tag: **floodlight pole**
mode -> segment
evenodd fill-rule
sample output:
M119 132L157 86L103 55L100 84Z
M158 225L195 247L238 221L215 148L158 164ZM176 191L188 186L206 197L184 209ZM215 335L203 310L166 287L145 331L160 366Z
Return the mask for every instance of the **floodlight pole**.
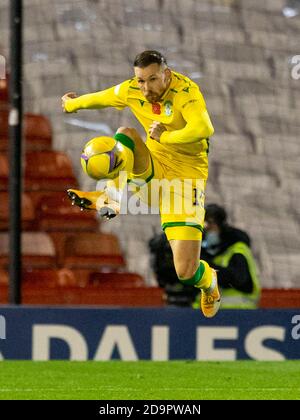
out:
M22 7L22 0L10 0L10 77L9 90L10 94L9 125L9 162L10 166L9 175L9 212L10 216L9 229L9 248L10 252L9 273L9 304L21 304L21 239L21 205L22 159Z

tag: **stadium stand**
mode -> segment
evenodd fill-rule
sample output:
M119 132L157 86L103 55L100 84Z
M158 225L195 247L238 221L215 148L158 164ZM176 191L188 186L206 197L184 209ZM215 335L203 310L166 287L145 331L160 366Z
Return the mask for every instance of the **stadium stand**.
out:
M52 135L50 123L48 119L45 116L28 113L24 115L23 125L23 129L25 141L25 149L28 151L43 150L47 150L51 149L52 141ZM0 113L0 151L8 151L8 138L9 134L8 129L8 111L3 109Z
M32 191L36 190L43 191L60 191L65 190L71 186L74 186L74 188L78 185L74 174L71 161L65 153L54 151L42 151L38 152L30 152L26 153L25 162L25 191Z
M68 268L89 269L97 270L105 267L109 269L125 267L125 261L116 236L111 234L99 233L83 232L79 234L71 234L66 236L64 246L63 265Z
M30 197L27 193L22 193L22 228L25 230L34 230L36 227L36 218L34 205ZM0 192L0 230L3 231L8 230L9 218L9 196L8 192Z
M97 232L100 225L94 212L82 212L76 207L72 206L64 190L78 184L70 161L66 154L52 150L52 132L50 122L45 116L34 114L24 114L24 138L26 139L24 181L26 193L22 193L22 228L27 231L22 235L22 302L32 304L126 304L128 300L130 305L140 305L161 304L162 291L154 288L154 294L148 294L142 277L137 274L125 272L110 272L110 270L124 270L126 266L116 235ZM1 140L0 169L0 217L0 259L0 303L6 303L8 296L8 267L9 259L8 232L9 212L8 179L9 167L7 158L8 146L8 125L7 96L1 93L2 107L0 113L0 136ZM126 289L126 293L116 293L116 282ZM139 292L139 297L136 301L133 297L136 288L143 288ZM105 291L104 295L99 293L103 285ZM63 287L64 293L59 293Z
M46 117L42 115L38 115L27 113L24 119L24 134L26 141L26 150L46 150L51 149L52 145L52 131L51 127L50 122Z
M124 272L114 273L115 272L106 273L92 272L89 276L89 284L96 285L101 289L110 289L108 288L119 289L128 288L130 289L142 287L145 287L145 285L143 277L137 274Z
M142 306L160 307L165 305L162 290L158 287L146 287L141 276L130 273L91 273L89 282L89 272L83 271L77 272L65 268L63 269L43 269L25 270L22 274L22 299L25 304L77 305L87 304L98 305L106 305L129 306L135 307ZM0 269L0 304L6 302L8 291L8 276L6 271ZM84 278L83 283L77 281L79 277ZM118 282L121 287L116 287L114 282Z
M5 110L7 109L8 99L8 86L9 78L8 80L8 75L7 73L5 79L0 79L0 111Z
M22 280L24 287L28 289L32 288L37 289L52 288L56 289L60 287L72 287L77 286L76 278L74 274L71 270L65 269L52 269L34 270L30 269L22 272Z
M37 217L39 230L46 231L97 231L99 227L99 223L94 212L83 212L76 206L71 206L70 201L67 197L65 192L57 192L51 195L46 195L40 194L38 202L36 206Z
M300 84L291 75L291 57L298 54L300 29L295 19L286 19L282 13L285 0L258 1L187 0L178 3L172 0L135 2L135 8L117 0L98 2L64 0L64 6L51 7L39 0L24 5L25 18L24 81L25 111L45 115L51 122L53 129L52 145L71 156L81 188L93 189L95 185L81 174L78 157L83 144L90 138L125 125L141 129L127 111L108 110L83 112L70 116L62 116L58 99L65 92L73 90L80 94L100 90L132 76L131 62L136 53L148 48L161 50L167 56L170 66L195 80L203 91L215 128L210 150L210 177L207 187L206 202L216 202L226 207L234 225L248 231L253 239L254 252L259 264L262 285L271 291L262 294L262 306L267 305L267 298L275 305L278 294L287 295L286 287L299 288L299 207L299 170L298 159L300 155L299 132ZM101 231L118 236L127 264L127 269L143 275L147 284L154 284L154 278L149 267L148 241L160 228L158 215L122 215L101 225ZM55 221L51 221L52 204L43 212L40 202L40 191L29 193L39 214L40 229L55 230ZM8 170L6 156L0 153L0 191L6 190ZM0 108L5 110L7 105L6 81L0 80ZM36 162L32 160L26 169L32 183L26 188L35 189ZM60 248L73 265L81 248ZM1 25L0 34L4 55L8 56L8 31ZM8 15L7 4L1 3L2 20ZM61 232L51 232L51 238L55 243L55 234ZM64 232L59 240L64 243ZM39 13L33 11L38 7Z
M2 269L0 269L0 287L4 286L5 287L7 286L8 282L8 275L7 271L6 271ZM4 297L4 294L3 295Z
M52 268L56 266L56 256L54 244L52 240L48 234L41 232L24 232L22 235L22 263L24 267L35 268ZM9 260L9 238L7 233L0 232L0 268L7 269Z
M8 187L8 179L9 169L8 160L6 154L0 153L0 191L6 191Z

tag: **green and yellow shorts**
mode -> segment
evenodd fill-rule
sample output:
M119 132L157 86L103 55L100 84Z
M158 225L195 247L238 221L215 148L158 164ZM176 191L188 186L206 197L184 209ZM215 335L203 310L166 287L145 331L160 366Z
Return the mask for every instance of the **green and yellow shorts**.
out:
M176 171L168 166L166 162L162 162L150 151L150 159L148 168L144 173L140 174L133 173L130 177L130 184L135 187L131 188L143 202L147 203L153 214L156 208L160 214L162 227L166 234L168 240L202 240L202 236L205 212L204 208L206 179L195 178L195 169L190 170L183 165L178 165L178 170Z

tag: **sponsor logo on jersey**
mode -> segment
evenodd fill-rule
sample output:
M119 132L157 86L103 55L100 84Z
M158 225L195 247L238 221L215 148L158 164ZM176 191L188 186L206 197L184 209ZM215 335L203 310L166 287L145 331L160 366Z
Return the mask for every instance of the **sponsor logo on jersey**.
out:
M173 112L172 107L172 102L168 100L164 104L164 112L166 116L171 116Z
M161 113L161 105L158 103L153 103L152 106L152 111L155 115L156 114L160 115Z

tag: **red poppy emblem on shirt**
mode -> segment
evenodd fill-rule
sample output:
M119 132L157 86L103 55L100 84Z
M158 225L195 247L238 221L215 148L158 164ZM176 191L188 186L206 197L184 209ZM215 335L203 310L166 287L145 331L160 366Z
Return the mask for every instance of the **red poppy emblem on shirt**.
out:
M152 106L152 112L155 114L159 114L157 115L161 114L161 107L159 103L153 103Z

